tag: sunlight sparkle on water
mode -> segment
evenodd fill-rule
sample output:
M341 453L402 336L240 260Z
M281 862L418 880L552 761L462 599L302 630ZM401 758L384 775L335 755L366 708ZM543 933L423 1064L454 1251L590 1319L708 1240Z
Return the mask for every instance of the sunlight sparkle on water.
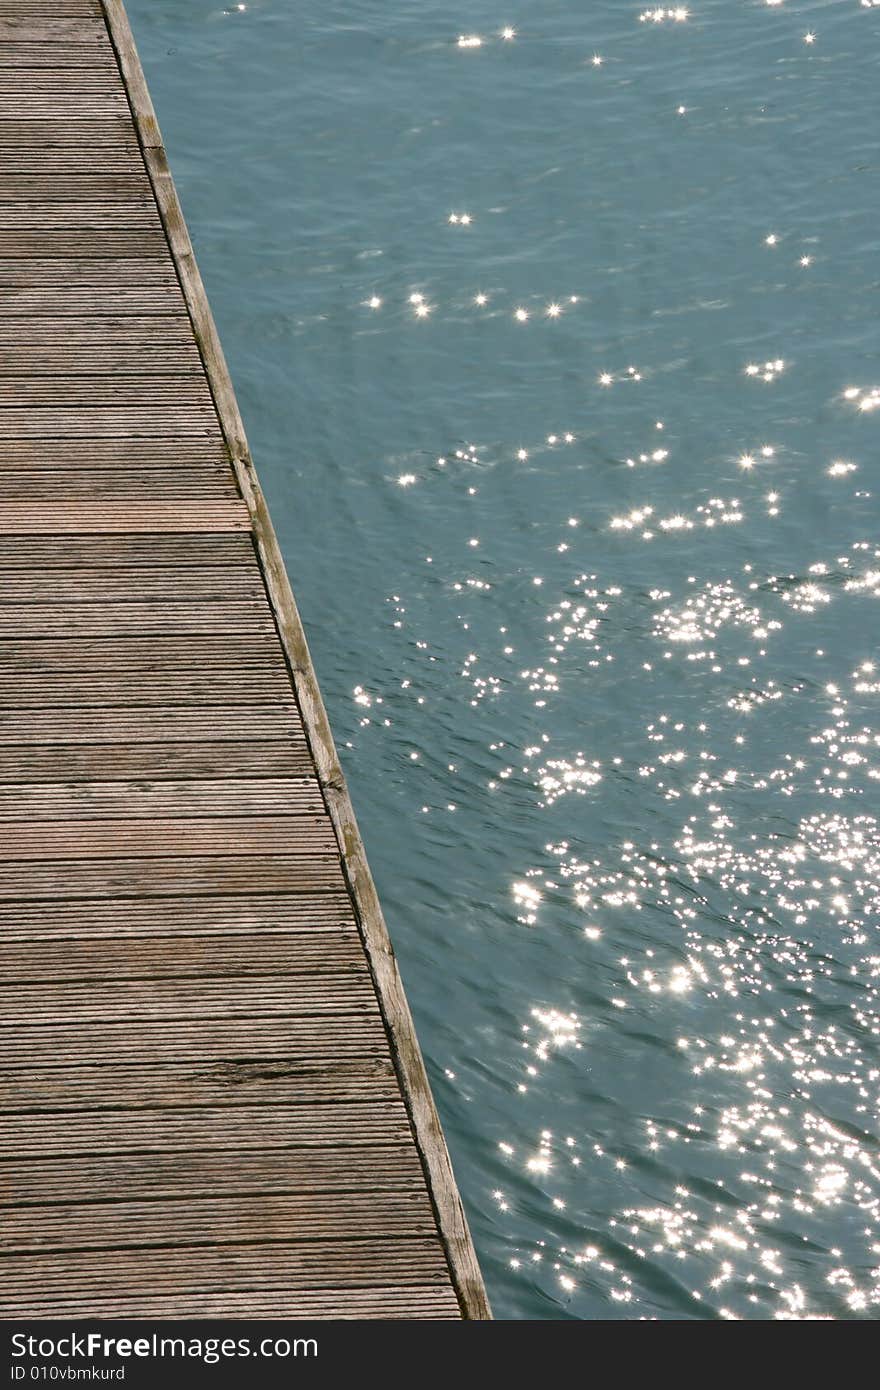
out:
M601 23L572 46L566 30L512 45L517 30L485 15L485 34L460 34L458 48L482 50L479 73L446 42L424 44L433 120L479 122L486 195L454 147L446 166L419 123L410 158L425 187L406 196L436 239L404 245L405 201L387 185L385 249L398 255L399 288L367 271L350 292L364 339L391 369L402 357L395 330L426 354L422 380L409 361L388 398L406 412L396 423L381 392L370 406L377 438L353 445L359 506L368 504L372 455L397 529L380 513L375 544L385 608L370 635L400 640L390 655L371 642L371 681L347 696L353 737L375 753L353 769L386 813L416 824L414 890L432 930L426 948L401 912L400 938L427 979L444 949L456 953L465 1008L452 1020L449 999L422 998L434 1063L454 1106L469 1104L488 1165L473 1209L506 1309L595 1316L803 1319L877 1316L880 1300L880 1172L877 1165L880 865L877 610L880 564L868 492L880 399L871 351L862 137L852 96L866 80L858 3L842 6L817 58L799 56L820 39L780 0L727 10L636 9L622 38ZM848 147L836 218L819 194ZM500 73L506 121L494 138L489 115ZM531 100L548 126L532 150L526 111ZM513 160L516 198L507 199L491 183ZM483 942L497 950L493 997L485 988ZM392 884L403 856L391 845L382 868ZM640 46L627 80L624 42ZM573 100L571 123L552 119ZM632 164L640 191L618 172Z

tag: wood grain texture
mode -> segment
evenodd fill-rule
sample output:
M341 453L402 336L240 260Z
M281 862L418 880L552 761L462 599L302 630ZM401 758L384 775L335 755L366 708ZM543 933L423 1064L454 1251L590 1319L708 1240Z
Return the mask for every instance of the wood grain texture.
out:
M204 738L187 742L111 743L0 744L0 783L147 779L166 777L279 776L309 775L314 769L303 734L274 740Z
M0 284L0 311L7 317L21 315L31 318L45 314L56 316L88 314L96 303L95 287L87 280L82 285L74 284L69 276L65 285L44 282L29 286L11 286ZM178 285L172 284L137 286L130 282L123 284L104 284L100 300L105 313L117 315L181 315L186 312Z
M396 968L305 645L120 0L0 0L0 1316L489 1317L489 1312Z
M0 785L0 822L14 821L24 815L28 822L47 820L53 823L102 819L119 820L127 816L142 820L167 817L215 816L220 817L266 816L271 814L323 816L324 808L320 789L314 777L295 778L268 778L159 780L151 782L101 782L19 785Z
M178 1293L159 1297L141 1296L122 1298L103 1295L92 1306L97 1314L109 1319L155 1320L165 1318L221 1318L288 1319L293 1315L305 1319L360 1320L457 1320L462 1316L452 1287L407 1285L404 1289L392 1283L374 1285L367 1289L322 1289L284 1288L267 1292L249 1289L242 1294L233 1289L211 1294ZM15 1302L17 1317L38 1319L57 1318L83 1320L90 1317L74 1299L60 1295L34 1303L18 1296Z
M248 511L241 503L229 501L189 503L172 503L104 504L99 509L86 503L58 499L53 507L25 502L6 503L0 511L0 535L55 536L73 534L98 536L117 533L128 537L140 534L219 532L236 531L249 533L251 529Z
M270 1196L238 1195L232 1198L190 1198L181 1201L167 1200L161 1204L124 1201L110 1204L65 1205L61 1208L29 1208L5 1216L0 1237L0 1252L6 1253L139 1248L178 1246L204 1246L208 1232L217 1246L250 1241L283 1241L346 1240L367 1220L376 1234L389 1237L432 1237L435 1232L434 1216L425 1192L365 1192Z
M237 896L209 895L185 898L178 897L106 900L95 902L72 901L0 903L0 934L7 945L19 942L38 944L57 940L93 942L157 935L167 943L173 935L208 937L207 951L213 948L214 938L246 933L257 954L263 949L266 936L288 933L323 936L357 932L351 901L344 889L336 893L260 894L249 891Z
M193 1248L177 1247L104 1253L100 1259L90 1252L23 1255L7 1261L8 1279L0 1309L8 1308L12 1300L40 1307L71 1301L70 1289L75 1286L97 1312L104 1307L103 1300L146 1295L168 1299L176 1293L323 1289L370 1289L378 1284L398 1287L448 1284L448 1270L439 1239L367 1239L351 1241L278 1242Z
M222 1017L210 1020L191 1020L172 1028L166 1022L142 1021L135 1032L129 1023L108 1022L22 1025L3 1036L3 1070L79 1066L86 1055L93 1066L170 1064L181 1065L206 1062L270 1061L327 1068L352 1060L388 1059L387 1040L379 1014L368 1010L359 1015L329 1013L318 1019L313 1014L298 1016L272 1014L255 1018ZM213 1134L207 1132L191 1148L195 1152L216 1147ZM387 1134L376 1142L393 1142ZM112 1108L114 1097L108 1093L107 1099Z
M90 1158L7 1160L0 1168L0 1201L5 1207L58 1205L85 1201L178 1199L233 1195L351 1191L371 1187L377 1191L424 1189L423 1173L413 1147L387 1146L345 1150L309 1150L306 1162L297 1162L294 1150L250 1150L243 1154L200 1150L188 1155L153 1155L147 1160L136 1155ZM359 1075L366 1063L347 1061L339 1066Z
M0 963L0 981L3 985L40 984L48 977L55 983L71 982L170 979L180 981L208 976L216 980L242 976L266 976L348 971L366 975L366 964L355 935L342 925L333 933L316 937L308 932L283 931L257 941L250 932L227 936L217 942L199 935L169 936L158 934L103 944L98 951L91 940L5 944Z

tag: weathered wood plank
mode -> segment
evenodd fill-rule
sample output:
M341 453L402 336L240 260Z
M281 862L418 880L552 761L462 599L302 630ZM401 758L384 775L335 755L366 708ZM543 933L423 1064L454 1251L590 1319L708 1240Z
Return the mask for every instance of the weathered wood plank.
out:
M167 403L177 403L182 407L211 409L211 395L202 375L188 374L180 377L169 376L144 380L137 376L60 377L48 379L44 376L26 377L11 377L0 380L0 409L12 416L12 410L20 409L22 421L33 416L36 409L51 405L59 409L80 408L87 425L95 409L117 407L122 411L155 403L156 414L162 414ZM148 291L159 295L164 291ZM0 292L0 308L4 293Z
M128 1023L36 1025L26 1024L8 1030L3 1039L3 1068L11 1069L45 1066L80 1066L85 1055L93 1065L250 1061L257 1060L333 1066L345 1060L388 1057L387 1041L379 1014L366 1011L359 1014L327 1014L320 1018L271 1015L255 1018L222 1017L214 1020L195 1020L169 1028L167 1021L158 1023L143 1021L135 1032ZM206 1130L200 1143L193 1144L194 1150L224 1147ZM393 1142L392 1136L384 1135L377 1143ZM12 1153L10 1157L22 1158L22 1153Z
M250 518L246 506L237 502L196 503L178 502L171 503L103 504L99 510L87 504L59 500L50 508L44 504L8 503L0 510L0 534L23 536L100 535L120 533L126 536L157 533L250 532Z
M129 710L112 708L72 710L3 711L0 715L0 746L33 743L44 749L50 744L149 744L160 740L165 743L215 740L219 741L288 739L302 736L303 727L292 693L287 700L262 706L206 706L202 708L177 708L172 705L162 709Z
M130 743L0 745L0 782L14 782L116 779L121 780L162 777L284 776L310 775L312 768L305 735L272 741L248 739L222 741L210 738L193 742L157 742L138 745ZM88 709L80 711L82 717L88 717Z
M27 120L57 119L62 116L72 119L87 119L95 115L104 116L111 113L123 116L126 110L125 93L112 85L102 91L86 91L81 94L59 91L55 100L48 92L39 89L33 90L28 83L21 83L23 89L17 93L0 92L0 99L7 108L12 102L20 118ZM47 190L49 197L54 195Z
M102 44L76 43L65 44L62 48L55 46L46 46L39 42L17 38L15 42L5 41L0 44L0 68L16 69L55 68L61 66L93 71L102 66L112 72L115 68L113 51ZM120 143L134 144L133 135L129 123L119 122L116 139ZM66 143L89 144L87 137L69 139Z
M49 862L0 864L0 898L26 900L50 897L90 898L243 893L342 891L344 880L338 857L305 850L299 854L265 854L255 860L248 857L215 855L185 858L122 858L86 861L60 859Z
M225 816L203 818L166 818L103 820L76 819L69 821L5 822L0 847L0 864L37 860L47 865L56 860L211 856L310 855L334 855L337 848L327 816Z
M22 574L17 570L0 568L0 614L14 598L13 607L31 602L61 604L122 602L143 603L155 600L171 602L216 601L221 603L251 601L265 605L265 592L258 566L253 562L249 565L172 568L143 566L133 573L116 567L67 570L56 569Z
M321 816L325 812L319 786L314 778L196 779L147 782L113 782L0 785L0 821L13 821L25 817L29 822L47 819L58 821L134 818L245 815L263 816L272 814ZM0 979L8 961L0 960ZM178 959L173 950L170 958ZM127 958L127 946L122 957Z
M39 440L18 439L6 441L0 454L0 467L9 469L42 467L57 470L87 466L125 471L176 466L185 472L194 465L231 466L224 441L217 435L187 439L157 436L152 438L57 439ZM109 563L137 563L129 557L137 554L162 555L166 550L196 553L201 548L222 553L221 563L226 563L232 548L246 548L253 564L255 551L249 542L232 538L211 540L194 535L186 542L154 539L146 542L133 535L124 535L107 543L96 538L82 544L68 538L36 542L16 542L0 540L0 563L8 563L2 558L8 549L17 547L21 555L55 553L60 557L77 556L66 567L84 568L105 563L100 557L108 548L114 557Z
M215 434L217 430L216 416L211 405L177 407L170 402L155 406L118 406L77 409L30 408L25 411L0 407L0 440L34 438L41 439L62 438L141 437L177 435L182 438Z
M341 1063L326 1069L286 1062L232 1060L183 1066L154 1065L52 1066L0 1070L4 1113L57 1113L125 1108L153 1110L171 1107L212 1107L373 1103L399 1100L399 1088L392 1063L374 1059ZM0 1203L5 1202L3 1165L0 1161ZM0 1205L0 1233L7 1230L6 1214Z
M0 16L0 44L23 42L46 46L56 44L66 49L70 44L93 43L102 46L108 46L107 32L101 16L71 18L49 18L33 17L27 13L21 17Z
M0 1051L5 1028L24 1024L75 1025L79 1023L165 1021L169 1023L216 1018L338 1014L357 1014L377 1011L377 1005L368 976L329 972L323 974L279 975L263 978L238 977L233 991L226 980L203 976L194 990L190 980L150 980L145 983L124 981L5 986L2 991L3 1013L0 1028Z
M161 228L120 231L112 228L46 232L37 230L0 228L0 256L12 258L55 258L67 256L79 258L99 258L103 255L116 258L125 257L164 258L164 241Z
M173 934L188 936L195 932L215 943L217 938L247 932L254 942L254 951L259 952L267 935L292 932L325 938L342 932L353 933L356 929L350 901L345 891L334 893L306 894L217 896L148 898L141 900L72 901L0 903L0 938L6 944L16 941L40 943L57 940L82 940L90 943L156 934L166 940Z
M367 1289L322 1289L285 1288L267 1292L249 1289L243 1293L225 1290L218 1294L184 1293L156 1297L142 1296L119 1298L101 1295L99 1308L100 1315L111 1319L220 1318L290 1319L292 1309L301 1319L366 1320L457 1320L462 1316L453 1290L440 1284L424 1286L408 1284L404 1288L391 1284L377 1284ZM85 1320L96 1315L94 1304L86 1312L73 1298L60 1296L34 1303L17 1297L15 1305L16 1317L38 1319L54 1317L70 1320Z
M71 1301L70 1290L75 1287L91 1307L93 1316L102 1312L105 1298L117 1299L122 1295L148 1295L169 1301L176 1293L245 1291L290 1289L365 1288L388 1284L402 1290L411 1285L448 1285L448 1270L438 1239L365 1239L356 1241L255 1244L198 1249L170 1248L115 1253L98 1260L89 1252L22 1256L8 1262L8 1280L0 1308L8 1307L11 1299L26 1300L36 1307Z
M4 569L78 569L117 567L124 569L142 566L154 567L166 565L178 567L225 564L231 567L253 564L254 553L249 535L241 533L205 533L192 532L146 535L117 534L89 536L68 536L20 537L0 534L0 566ZM276 642L274 649L279 659L284 659ZM254 637L260 648L266 646L262 639ZM0 645L0 653L10 648ZM171 646L180 646L176 639Z
M5 1114L0 1132L0 1157L45 1157L76 1154L174 1152L231 1146L243 1151L250 1149L371 1146L386 1142L409 1143L410 1132L406 1110L399 1100L374 1104L279 1106L200 1107L149 1111L140 1110L94 1111L59 1116Z
M47 19L66 18L76 18L84 16L101 16L100 0L0 0L0 14L7 17L16 16L39 17Z
M283 668L267 671L246 670L242 675L232 667L225 670L207 670L189 673L167 671L157 675L141 672L112 677L89 673L75 674L68 673L8 674L0 664L0 708L11 709L107 706L125 707L205 705L213 700L226 705L239 703L247 705L288 698L290 689L288 673Z
M0 285L0 312L10 317L21 315L31 317L47 314L57 317L67 314L74 316L88 314L94 307L96 298L93 286L71 284L69 276L67 285L42 285L34 287ZM177 284L169 283L164 285L149 285L141 287L132 285L105 285L101 301L105 314L122 315L185 315L185 306ZM64 394L59 391L59 404Z
M36 316L27 323L0 320L0 345L4 349L22 345L45 346L56 344L60 338L77 347L87 348L103 345L106 356L112 360L117 348L131 345L145 350L152 346L156 351L174 345L192 344L194 340L185 315L130 316L122 318L102 311L103 299L97 296L86 316Z
M122 1198L138 1201L256 1193L290 1193L354 1191L368 1187L375 1191L402 1191L425 1187L422 1171L413 1146L386 1146L309 1151L303 1163L294 1150L282 1149L229 1154L215 1151L197 1151L184 1155L151 1155L148 1159L128 1155L55 1159L4 1160L0 1165L0 1201L5 1205L42 1205ZM357 1076L368 1062L348 1061L341 1065ZM382 1064L374 1061L376 1075Z
M129 980L227 978L351 971L365 976L367 969L360 943L349 927L339 927L336 933L317 936L306 933L283 931L257 941L251 932L211 939L200 935L131 937L123 942L106 942L97 950L94 941L72 940L12 944L4 942L0 967L0 983L9 984L98 980L110 981Z
M125 94L118 75L108 65L90 69L71 69L62 65L55 68L38 68L31 71L24 71L0 67L0 94L8 98L13 98L16 109L21 109L21 102L26 102L29 96L37 92L45 94L56 90L62 94L112 90Z
M0 604L0 639L8 637L109 636L121 635L226 634L271 631L273 618L264 598L236 602L120 602ZM0 716L1 729L7 716Z
M283 659L270 634L250 633L234 636L143 637L49 639L0 639L0 674L21 677L29 673L78 673L100 679L103 673L141 672L170 680L193 678L201 672L209 679L212 672L222 675L247 664L247 671L255 676L265 670L286 671Z
M122 1250L131 1248L204 1246L207 1232L217 1246L269 1239L287 1241L344 1240L354 1233L376 1237L435 1237L435 1221L426 1193L412 1191L375 1193L369 1191L327 1194L215 1197L155 1203L70 1204L62 1208L33 1208L5 1213L0 1231L0 1252L21 1254L82 1249Z
M116 230L128 230L154 229L159 225L158 214L152 202L145 199L140 203L126 199L112 202L96 198L65 202L26 202L21 200L11 205L0 202L0 229L11 230L38 229L47 233L57 230L112 228ZM40 126L41 122L34 118L33 125Z
M0 148L0 167L4 176L29 175L48 179L57 176L77 177L86 174L130 173L143 171L145 167L139 149L131 144L111 147L69 146L59 147L43 146L16 148ZM73 79L90 76L86 70L70 73ZM14 75L0 66L0 81ZM28 74L29 80L40 77L40 69L33 69ZM162 258L168 260L166 247ZM160 241L164 247L164 236Z
M24 286L45 288L63 286L107 286L137 287L161 285L178 287L177 277L170 263L162 259L138 257L119 258L35 257L31 258L0 258L0 287ZM14 344L20 341L21 325L14 325L8 333L8 340ZM106 356L106 339L105 346L105 366L109 365Z
M102 349L96 345L83 345L60 340L53 343L24 341L12 348L0 347L0 377L44 374L52 376L92 376L101 369ZM158 344L154 341L146 341L140 345L136 342L119 344L105 373L107 377L138 373L144 378L193 373L200 371L201 364L196 344ZM176 455L170 447L165 456L165 464L167 468L179 466ZM31 452L36 454L38 450L32 447ZM68 460L61 466L70 466Z
M94 505L133 499L153 500L211 498L226 497L233 499L239 495L234 476L226 470L193 469L184 474L176 470L156 470L118 474L111 469L75 470L52 472L41 470L13 472L0 467L0 501L18 500L25 495L31 504L41 501L53 503L61 496L68 500L90 499Z

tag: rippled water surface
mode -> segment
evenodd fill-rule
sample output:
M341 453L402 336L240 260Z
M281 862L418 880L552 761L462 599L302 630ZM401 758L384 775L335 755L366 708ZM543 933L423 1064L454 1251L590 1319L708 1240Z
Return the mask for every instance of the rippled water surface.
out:
M877 1127L880 853L877 460L880 426L878 319L880 6L876 0L698 0L686 9L568 0L247 0L129 0L129 9L260 472L298 598L407 987L496 1315L505 1318L876 1318L880 1313L880 1158Z

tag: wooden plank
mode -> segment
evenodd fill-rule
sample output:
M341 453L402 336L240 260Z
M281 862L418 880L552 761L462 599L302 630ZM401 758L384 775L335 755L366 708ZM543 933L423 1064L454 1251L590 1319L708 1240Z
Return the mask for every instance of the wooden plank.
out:
M124 116L126 105L124 91L111 85L104 90L93 90L75 94L69 91L59 90L55 99L46 91L32 88L30 83L22 82L19 93L0 92L0 100L6 108L13 103L20 118L26 120L56 119L62 116L72 119L87 119L93 116L103 116L111 113ZM45 190L49 197L53 196L51 190Z
M74 18L52 18L48 21L43 18L26 15L19 17L0 16L0 44L23 42L44 45L59 44L66 50L69 45L82 43L107 44L107 35L104 23L99 16Z
M44 749L51 744L149 744L161 740L164 744L205 740L263 740L295 738L302 735L302 724L292 694L287 701L260 706L207 706L200 708L175 708L132 710L110 708L73 710L3 711L0 715L0 746L33 743Z
M110 94L126 102L125 92L118 75L109 67L103 66L92 69L71 69L62 65L56 68L38 68L31 70L0 68L0 94L6 106L20 114L27 112L34 100L44 102L53 95L57 95L59 108L67 110L66 103L72 99L93 97L97 94Z
M364 1320L458 1320L461 1315L453 1290L440 1284L423 1286L409 1284L403 1289L392 1283L372 1286L368 1289L319 1289L286 1288L268 1292L249 1290L243 1293L225 1290L218 1294L176 1293L170 1296L117 1298L101 1295L99 1314L109 1319L220 1318L290 1319L292 1310L301 1319ZM84 1320L95 1316L93 1305L88 1313L77 1304L76 1297L59 1295L48 1301L33 1302L17 1298L14 1306L18 1318Z
M193 1063L185 1066L97 1065L0 1069L4 1112L60 1114L69 1112L126 1109L159 1110L172 1107L216 1107L374 1103L399 1101L399 1087L391 1062L375 1059L353 1060L326 1069L280 1061L230 1059L209 1064ZM0 1207L0 1233L5 1230L5 1215ZM3 1198L3 1176L0 1162L0 1202Z
M88 314L95 306L94 287L87 284L80 286L69 283L64 286L47 284L35 287L17 286L0 286L0 311L9 317L20 315L31 317L46 314L57 317L68 314L74 316ZM170 283L165 285L132 286L126 285L104 286L101 304L106 315L185 315L185 306L177 284ZM63 393L59 391L59 399L63 399Z
M247 670L255 678L265 671L287 671L272 634L249 633L235 636L153 637L140 636L108 639L73 638L69 639L0 639L0 675L22 678L28 674L47 674L80 673L100 680L110 673L123 679L123 673L138 672L173 681L191 679L202 673L209 680L212 673L223 674L236 669L236 663L247 663Z
M113 228L47 232L37 230L0 228L0 256L27 258L55 258L64 256L98 258L104 255L111 257L149 257L164 258L165 246L161 228L121 231Z
M17 38L15 42L7 41L0 42L0 68L21 68L30 69L44 67L55 69L60 66L91 70L103 66L112 71L115 67L114 54L105 45L90 43L65 44L62 48ZM107 143L133 143L130 125L119 123L116 140ZM91 143L87 138L69 139L64 143Z
M140 497L145 500L238 498L238 491L234 476L226 470L193 469L185 474L166 469L118 474L110 470L71 470L51 473L43 470L13 472L0 468L0 501L17 500L26 496L31 504L40 501L55 502L61 495L68 501L90 498L95 505Z
M237 1017L192 1021L170 1028L167 1022L142 1022L135 1033L128 1023L41 1025L22 1024L3 1037L3 1065L4 1069L79 1066L87 1055L92 1065L147 1065L155 1063L190 1064L194 1062L260 1060L331 1066L346 1060L388 1057L387 1041L379 1014L365 1011L360 1014L326 1014L318 1021L313 1015L291 1016L268 1015L250 1019ZM193 1151L225 1147L208 1128L192 1147ZM383 1135L377 1143L395 1142L392 1136ZM12 1152L10 1158L22 1158L24 1154ZM46 1153L33 1153L32 1157L46 1158Z
M56 859L52 862L0 863L0 898L25 901L49 897L92 898L246 893L257 892L296 892L341 891L345 884L337 854L321 855L305 848L301 853L265 854L258 858L219 855L153 858L121 858L88 861Z
M22 1256L8 1262L8 1281L0 1308L9 1307L11 1300L28 1299L35 1307L70 1300L72 1286L99 1316L105 1298L143 1294L169 1298L177 1291L217 1292L283 1289L364 1288L389 1283L401 1290L409 1285L442 1285L449 1282L441 1245L437 1239L366 1239L350 1242L303 1242L224 1246L204 1249L170 1248L115 1253L98 1261L89 1252Z
M259 941L249 932L212 939L199 935L177 936L154 935L104 943L98 951L92 940L39 941L19 944L4 943L0 966L0 983L9 984L98 980L110 981L129 980L228 978L251 976L314 974L347 971L365 976L368 970L357 936L347 927L320 935L284 930Z
M123 568L138 566L225 564L232 566L252 563L255 554L248 534L201 534L197 532L141 535L127 533L84 537L68 536L21 537L0 534L0 568L73 569L116 566ZM187 452L184 456L185 465L192 461ZM261 649L265 644L261 639L255 638ZM117 441L104 441L105 445L116 445ZM10 648L0 645L0 653ZM276 644L275 650L283 661Z
M137 819L204 816L284 814L288 816L323 815L324 806L316 779L306 778L189 779L148 782L113 782L0 785L0 821L12 821L26 817L27 822L115 819L127 816ZM0 979L8 961L0 960Z
M37 342L23 342L13 348L0 347L0 377L39 374L92 376L101 368L102 348L90 345L82 347L62 339L53 343ZM138 371L143 378L197 372L201 366L197 348L194 343L162 345L150 341L141 346L135 342L118 345L106 370L106 376L129 375ZM169 447L165 455L166 467L177 462L173 448ZM32 447L31 453L39 452Z
M0 782L22 782L152 778L161 777L283 776L310 775L312 768L305 735L275 741L248 739L222 741L209 739L187 743L180 742L100 744L0 745ZM87 718L89 710L80 713Z
M158 532L184 534L204 532L250 531L250 518L246 507L239 502L195 503L176 502L172 503L104 504L99 510L84 503L58 501L53 507L9 502L0 511L0 534L57 536L70 534L103 535L118 533L128 536Z
M216 1232L217 1245L264 1239L268 1230L273 1240L347 1239L353 1231L372 1236L434 1236L434 1219L426 1193L408 1191L373 1194L350 1192L305 1195L213 1197L157 1204L129 1202L97 1205L33 1208L6 1216L0 1241L3 1251L20 1253L83 1248L125 1248L176 1245L204 1245L206 1231Z
M21 200L12 205L0 203L0 229L12 230L37 229L47 233L57 230L80 230L108 228L123 230L155 229L158 224L158 216L152 201L137 202L128 200L112 202L96 198L65 202L26 202ZM38 128L41 124L36 118L31 124Z
M87 425L94 410L104 407L126 410L132 407L142 408L154 403L157 414L162 414L167 403L177 402L183 407L211 409L211 396L203 376L190 374L179 377L169 376L145 381L137 376L60 377L48 379L43 376L6 378L0 382L0 410L12 417L14 409L20 410L22 423L33 416L35 411L49 405L62 409L81 409Z
M33 603L0 605L0 639L7 637L108 636L134 634L147 635L248 633L257 630L271 632L272 616L264 598L236 602L149 602ZM7 716L1 716L0 729L7 721Z
M216 415L211 405L178 407L166 402L160 407L141 406L74 409L32 408L22 411L0 407L0 440L15 439L90 438L138 436L142 437L176 435L182 437L212 435L217 429Z
M6 17L13 16L41 17L47 19L66 18L75 18L83 16L101 16L100 0L0 0L0 14Z
M43 467L54 471L84 466L126 471L175 466L185 472L195 465L230 466L224 440L215 435L188 439L158 436L153 438L53 439L36 441L23 439L5 441L0 458L0 467L11 469ZM6 549L17 547L22 555L41 554L53 549L65 557L75 552L77 560L68 562L68 567L87 568L92 555L100 557L104 549L110 549L114 556L123 556L108 563L134 563L129 557L136 553L159 554L165 549L179 551L182 545L194 553L201 547L222 552L221 564L227 562L227 553L234 547L247 548L250 564L255 560L251 543L231 539L211 541L195 536L186 542L152 540L145 542L130 534L112 542L89 541L84 550L68 538L38 543L0 541L0 564ZM99 565L105 562L98 558L93 562Z
M0 1165L0 1201L5 1205L40 1205L122 1198L137 1201L258 1193L263 1194L356 1191L367 1186L378 1192L424 1189L422 1170L413 1146L387 1146L308 1151L307 1162L298 1162L295 1150L252 1150L239 1154L197 1150L190 1155L106 1156L98 1160L83 1156L54 1159L4 1160ZM345 1063L356 1075L365 1064L358 1062Z
M0 1157L16 1158L109 1153L163 1153L229 1147L244 1152L250 1149L374 1146L383 1142L409 1143L409 1120L401 1100L376 1104L357 1104L282 1106L199 1107L148 1111L141 1110L93 1111L57 1116L37 1114L5 1114L0 1132Z
M73 257L37 258L0 258L0 286L58 287L75 285L138 287L158 285L178 286L177 277L170 263L157 258L79 258ZM20 342L21 326L16 324L8 333L8 340L14 344ZM106 360L106 339L105 344L105 369L109 365Z
M344 891L334 893L276 895L247 893L236 897L207 895L196 898L148 898L141 900L70 901L0 904L0 936L6 945L16 941L42 943L57 940L83 940L91 943L156 934L167 940L171 933L186 936L197 933L214 944L217 938L248 932L258 953L268 935L292 932L323 937L356 931L350 900Z
M354 1232L371 1237L435 1237L435 1221L426 1193L408 1191L379 1193L361 1192L304 1195L213 1197L165 1202L161 1204L128 1202L28 1209L4 1214L0 1244L3 1253L42 1253L59 1250L203 1246L209 1231L217 1246L269 1239L282 1241L345 1240Z
M202 976L196 990L188 978L182 981L150 979L147 983L123 981L6 986L2 989L3 1013L0 1028L0 1047L4 1030L22 1024L76 1025L81 1023L162 1021L178 1024L186 1020L219 1018L343 1014L350 1015L377 1011L377 1005L366 970L359 977L350 972L327 972L322 974L280 975L263 978L238 977L233 991L226 980Z
M129 345L145 350L151 346L156 350L164 350L173 345L192 344L194 340L186 316L176 315L118 317L102 312L102 298L98 295L87 316L36 316L29 323L0 321L0 345L4 350L17 346L47 346L55 344L62 338L77 348L89 348L103 345L106 355L115 355L117 347Z
M134 573L114 567L105 568L98 566L80 570L55 570L26 574L0 567L0 613L13 595L15 606L29 602L61 604L128 601L138 603L156 600L172 602L209 601L257 601L262 605L265 601L265 593L257 565L252 563L231 568L220 566L194 566L182 568L144 566Z
M120 676L102 676L91 673L41 673L28 676L7 673L0 664L0 708L11 709L107 706L131 706L206 705L213 699L225 705L240 703L250 705L274 699L284 700L290 695L289 677L284 667L273 670L248 670L241 674L233 667L223 670L207 670L194 672L126 673Z
M124 112L110 113L72 120L47 116L41 119L0 116L0 149L30 147L47 148L63 146L87 147L108 146L136 151L137 145ZM25 66L38 65L41 55L45 60L45 52L37 45L0 45L0 65L9 66L14 63L17 49L20 63ZM90 50L84 50L83 65L91 65L92 57ZM72 50L66 50L65 56L72 61Z
M20 175L40 176L47 179L57 176L81 176L84 172L94 174L142 172L145 167L137 145L130 145L96 147L86 146L0 148L0 169L4 177ZM88 70L79 70L71 74L72 79L89 77ZM16 76L0 66L0 81ZM27 74L29 81L39 77L40 69L32 69ZM162 235L163 259L167 259L167 247Z
M326 816L228 816L102 820L78 818L70 821L5 822L0 847L0 864L37 860L47 864L55 860L210 856L311 855L334 855L337 847Z

